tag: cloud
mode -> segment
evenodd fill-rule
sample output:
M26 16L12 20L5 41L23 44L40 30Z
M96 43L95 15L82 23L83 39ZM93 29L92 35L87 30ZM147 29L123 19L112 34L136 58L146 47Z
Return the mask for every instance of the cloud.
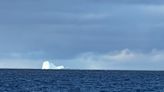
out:
M20 58L2 58L4 59L0 59L0 68L4 68L17 69L41 69L41 66L42 62L43 61L34 59Z
M84 53L72 59L68 60L56 60L64 64L64 62L66 62L65 64L67 65L64 65L70 67L68 68L81 69L113 69L122 70L120 69L129 70L160 70L164 69L164 67L161 65L164 64L164 51L159 51L155 49L154 48L151 52L147 52L133 51L128 49L124 49L120 51L115 51L102 54L92 53L93 52L85 53Z
M148 52L136 51L138 50L122 49L124 50L120 50L110 51L106 53L102 53L90 52L83 53L74 57L75 58L66 59L62 59L50 60L51 62L49 63L50 67L50 69L64 69L62 68L69 69L100 69L119 70L164 70L163 63L164 65L164 51L162 50L160 50L154 49ZM20 58L21 54L19 57L16 55L12 55L16 57L17 58L1 58L0 61L0 68L17 68L24 69L22 68L35 69L41 69L43 61L42 59L36 59ZM55 66L57 65L62 65L60 66ZM53 64L55 63L56 65Z
M106 52L106 50L113 51L111 50L126 48L132 49L149 50L153 48L163 49L164 45L161 39L164 39L163 34L164 34L163 30L164 28L163 23L163 9L162 0L122 0L124 1L116 0L95 0L87 1L89 0L80 1L72 0L68 2L50 0L46 1L31 1L13 2L0 1L0 13L1 11L0 20L0 53L7 53L6 57L8 57L8 53L18 52L22 54L23 53L37 51L35 52L42 51L41 54L47 58L65 58L69 58L80 53L91 51L96 52ZM40 58L40 54L36 52L36 55L30 55L35 58ZM18 54L12 54L19 56ZM60 6L63 5L63 7Z
M23 68L40 68L42 63L42 59L58 59L57 64L65 64L68 68L93 69L139 69L137 68L146 69L163 69L163 51L159 51L163 49L164 43L161 43L164 38L163 34L164 34L163 18L164 14L163 12L164 6L163 7L164 1L162 0L117 0L80 0L82 1L72 0L66 3L65 0L60 1L52 0L45 1L43 0L37 1L31 0L19 2L19 1L10 2L2 0L4 1L0 1L0 45L0 67ZM153 52L153 51L145 53L146 51L150 51L152 48L156 48L160 50ZM138 49L144 52L134 51L137 49ZM73 57L81 53L82 54L74 58ZM129 48L127 49L121 50L123 48ZM108 49L109 53L105 53ZM113 51L119 49L120 51ZM90 53L84 53L90 51ZM99 52L101 53L94 53Z

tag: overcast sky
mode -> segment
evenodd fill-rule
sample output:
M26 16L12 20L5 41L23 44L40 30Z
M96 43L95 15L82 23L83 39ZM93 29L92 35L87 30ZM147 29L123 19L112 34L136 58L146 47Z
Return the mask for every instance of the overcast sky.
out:
M0 68L40 68L43 60L49 60L58 65L63 65L68 68L78 69L76 68L85 69L146 69L157 70L155 69L163 70L164 68L161 64L164 64L164 42L163 44L164 36L164 0L68 0L0 0ZM155 59L157 55L158 59Z

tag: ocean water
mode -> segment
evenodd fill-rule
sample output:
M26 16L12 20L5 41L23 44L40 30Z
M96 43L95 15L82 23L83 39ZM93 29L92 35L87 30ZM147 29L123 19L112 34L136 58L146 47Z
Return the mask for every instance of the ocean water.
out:
M22 70L16 70L5 69L1 69L0 72L0 92L164 92L164 72L160 71L118 71L98 70L30 70L26 69Z

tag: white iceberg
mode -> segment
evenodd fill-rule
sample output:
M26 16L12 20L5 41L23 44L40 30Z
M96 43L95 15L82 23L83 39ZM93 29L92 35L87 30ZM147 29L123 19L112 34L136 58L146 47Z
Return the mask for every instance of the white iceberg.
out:
M64 69L64 66L60 65L62 66L57 66L52 63L51 63L48 61L44 61L42 65L42 69Z

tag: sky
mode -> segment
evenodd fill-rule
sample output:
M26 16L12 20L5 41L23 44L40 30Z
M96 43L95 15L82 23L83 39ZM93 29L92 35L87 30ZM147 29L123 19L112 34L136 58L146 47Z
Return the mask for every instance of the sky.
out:
M163 41L164 37L164 0L68 0L0 0L0 68L27 68L40 69L44 60L48 60L57 65L62 65L66 68L71 69L91 69L136 70L164 70L164 45Z

